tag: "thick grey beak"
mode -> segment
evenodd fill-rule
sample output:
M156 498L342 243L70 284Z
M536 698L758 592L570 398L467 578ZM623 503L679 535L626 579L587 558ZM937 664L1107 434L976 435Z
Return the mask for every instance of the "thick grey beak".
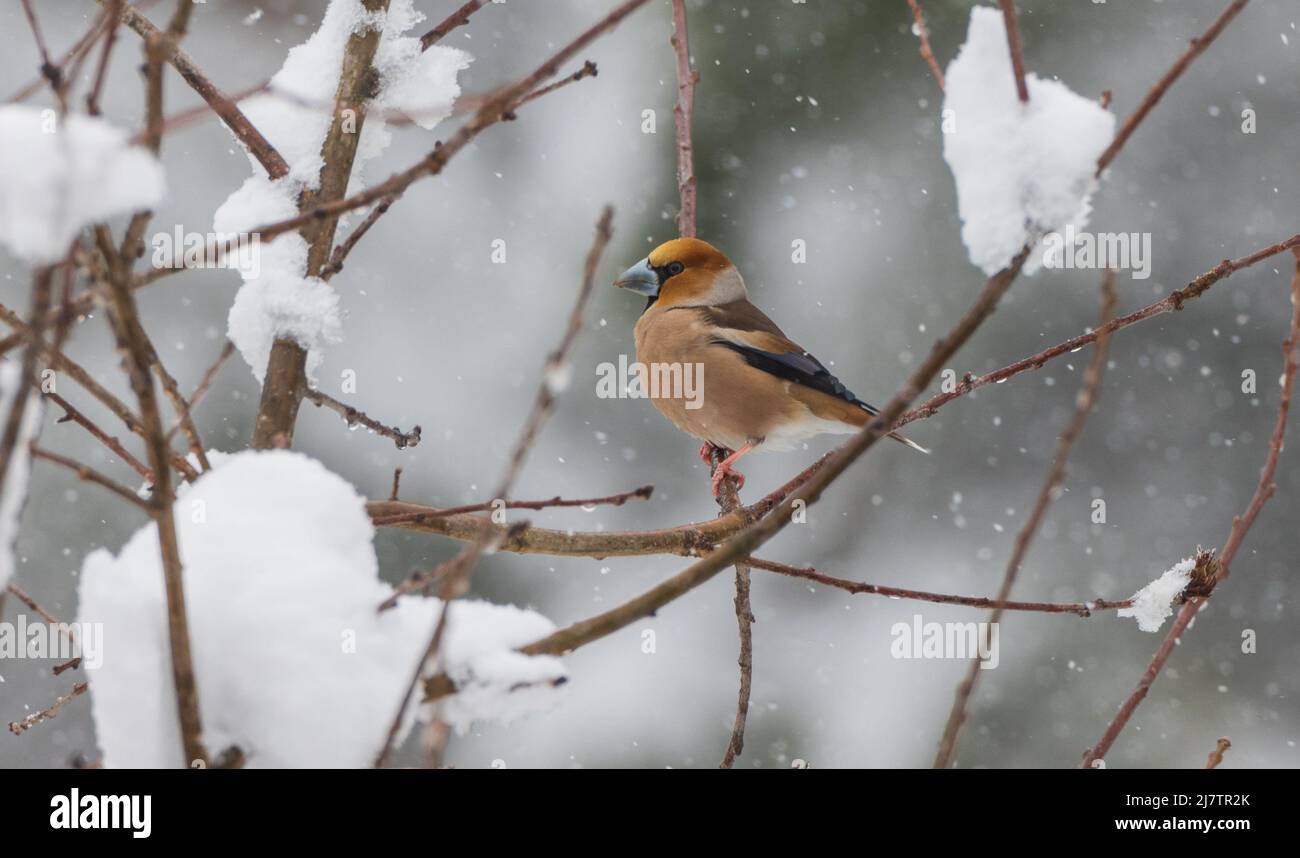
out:
M659 279L657 274L650 266L648 258L642 260L622 273L614 282L615 286L651 297L657 296L659 291Z

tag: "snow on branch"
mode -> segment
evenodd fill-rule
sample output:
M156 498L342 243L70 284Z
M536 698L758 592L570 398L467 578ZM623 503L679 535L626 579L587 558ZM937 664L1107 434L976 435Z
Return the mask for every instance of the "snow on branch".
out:
M954 125L943 137L943 153L956 181L962 236L972 262L988 276L1002 268L1025 246L1037 246L1045 233L1073 226L1077 231L1086 225L1095 184L1095 163L1114 135L1114 116L1096 102L1076 94L1059 81L1026 75L1028 101L1018 99L1003 16L991 7L972 8L967 39L945 75L944 111ZM1042 264L1042 251L1035 250L1025 264L1025 272L1032 275Z
M253 767L365 766L379 749L393 702L407 680L440 609L437 600L403 598L393 611L374 610L389 590L380 579L365 502L348 483L305 455L288 451L248 451L231 455L212 453L214 468L180 494L175 507L205 739L210 748L240 747ZM104 664L89 671L96 731L106 766L183 766L167 651L163 586L153 523L139 530L116 555L101 549L86 558L79 587L79 621L104 623ZM515 716L552 698L546 690L563 681L564 668L556 658L533 659L511 650L555 627L539 614L511 607L465 601L451 610L444 654L448 669L470 694L441 714L462 729L476 719ZM530 687L524 694L511 693L517 684Z

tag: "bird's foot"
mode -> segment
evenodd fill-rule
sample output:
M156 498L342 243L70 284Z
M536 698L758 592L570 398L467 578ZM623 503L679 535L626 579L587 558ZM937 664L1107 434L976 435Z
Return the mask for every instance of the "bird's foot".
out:
M713 473L712 478L712 493L715 498L719 497L721 482L729 476L734 477L737 482L737 491L743 488L745 481L744 475L734 469L730 463L725 461L720 463Z
M712 456L715 449L720 450L725 453L730 452L722 448L718 448L710 442L705 441L701 446L699 452L700 459L707 465L712 466Z

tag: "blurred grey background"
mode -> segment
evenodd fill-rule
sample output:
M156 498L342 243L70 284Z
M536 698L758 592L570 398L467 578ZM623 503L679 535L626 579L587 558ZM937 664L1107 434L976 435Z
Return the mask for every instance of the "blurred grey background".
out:
M569 309L600 206L614 204L616 234L599 271L601 285L676 232L669 3L656 0L582 55L599 63L599 75L529 106L455 158L442 176L418 183L368 235L335 281L345 313L345 342L328 349L319 382L336 395L342 372L356 370L355 404L388 423L424 426L424 442L408 452L304 404L296 443L372 497L387 497L394 466L403 466L402 497L443 506L482 500L499 473ZM885 401L983 284L960 242L952 178L941 157L940 94L919 56L906 0L690 3L690 38L699 74L695 126L701 233L739 264L755 301L868 401ZM1254 489L1275 414L1292 263L1289 253L1238 274L1178 312L1117 335L1102 397L1071 460L1066 487L1030 553L1013 596L1044 601L1125 597L1199 546L1219 546ZM1123 151L1094 201L1093 230L1153 233L1152 279L1119 278L1121 313L1152 302L1215 264L1295 234L1300 223L1300 35L1291 3L1253 2L1167 96ZM802 526L787 528L761 555L852 579L963 594L991 596L1071 410L1087 351L956 401L909 431L933 456L882 444L839 480ZM753 704L742 767L929 766L965 662L891 659L892 623L984 619L980 611L851 595L755 571ZM452 739L447 761L457 766L716 766L735 711L737 641L730 574L724 574L659 613L568 657L572 679L553 711ZM1113 766L1201 766L1219 735L1233 738L1226 767L1300 765L1300 631L1296 624L1300 455L1286 451L1276 493L1209 609L1202 613L1106 762ZM598 496L654 482L654 499L617 508L536 512L536 524L589 530L657 528L716 515L695 441L675 431L646 401L597 399L595 365L631 353L636 297L601 287L575 354L574 381L532 455L516 496ZM1008 614L1001 628L1001 666L985 673L957 759L961 767L1072 766L1099 735L1160 641L1127 619ZM1027 66L1088 96L1110 89L1121 120L1226 0L1021 0ZM77 572L88 550L119 547L143 520L102 491L39 462L20 538L17 582L60 618L74 616ZM482 562L473 585L479 597L536 607L561 625L609 608L684 567L683 558L573 559L497 554ZM325 2L220 0L199 6L185 47L228 93L263 81L318 24ZM614 0L517 0L485 8L446 41L475 54L462 89L478 93L522 75L615 5ZM1080 332L1097 317L1098 272L1071 270L1025 278L954 362L956 373L989 371ZM220 349L237 275L202 270L168 278L139 297L165 363L189 390ZM208 232L213 211L251 172L243 152L214 120L169 135L162 148L171 191L153 224ZM0 766L65 766L74 755L99 756L84 699L22 737L0 737ZM197 414L209 446L234 451L247 446L259 392L250 371L236 355ZM47 663L0 664L0 722L46 707L73 677L50 678ZM0 5L0 98L33 78L38 62L18 0ZM142 122L138 38L124 30L104 101L108 118L129 129ZM376 543L384 575L392 582L449 556L457 546L434 536L384 531ZM102 318L77 326L68 349L112 389L128 395ZM821 438L806 451L747 458L747 501L766 493L833 445ZM60 53L90 24L91 0L39 0L36 5L53 50ZM129 482L134 475L73 426L48 420L42 442ZM945 66L963 41L971 2L927 0L934 49ZM377 178L413 163L455 126L452 119L430 133L406 127L368 175ZM29 271L0 250L0 301L26 312ZM173 73L168 73L169 112L198 102ZM434 23L460 0L416 0ZM75 402L124 435L86 396L69 389ZM1090 523L1092 498L1107 500L1107 524ZM1242 370L1257 371L1259 395L1240 392ZM507 241L508 264L490 264L491 242ZM1258 133L1241 133L1243 108L1257 110ZM791 241L807 241L807 264L791 264ZM1244 629L1258 633L1258 652L1241 653ZM641 652L643 630L656 631L657 653ZM657 134L641 132L645 109L656 111ZM149 15L165 22L172 4L158 2Z

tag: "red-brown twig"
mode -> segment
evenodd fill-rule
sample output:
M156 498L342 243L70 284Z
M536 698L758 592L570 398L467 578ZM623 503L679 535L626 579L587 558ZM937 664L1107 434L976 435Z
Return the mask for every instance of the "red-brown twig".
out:
M32 727L49 720L56 716L65 704L84 693L88 688L88 682L81 682L75 684L68 694L58 697L55 703L43 710L31 714L16 722L12 721L8 723L8 728L15 736L20 736Z
M1192 39L1186 51L1179 57L1165 74L1151 89L1135 111L1126 119L1113 141L1099 158L1096 172L1098 177L1113 160L1115 156L1147 115L1155 106L1174 82L1180 77L1193 60L1203 52L1246 5L1249 0L1233 0L1204 33Z
M1231 740L1227 737L1222 737L1217 740L1215 749L1209 753L1205 769L1215 769L1223 762L1226 751L1231 748Z
M6 593L13 595L52 627L58 629L61 635L75 648L76 644L76 636L71 626L61 622L54 616L44 609L26 592L11 582L4 590L0 591L0 600L4 597ZM58 676L70 669L74 669L80 666L82 661L81 656L76 656L64 662L53 667L52 671L53 675Z
M23 455L20 445L20 438L30 402L29 388L43 344L43 325L51 300L53 268L48 266L37 270L34 275L31 294L32 318L37 321L30 327L31 337L24 351L9 410L0 433L0 487L5 485L6 476L15 456Z
M1097 611L1114 610L1131 607L1132 600L1112 601L1100 599L1088 602L1068 603L1016 601L946 594L858 582L826 575L811 567L799 567L751 557L748 562L751 567L787 576L808 580L852 594L878 595L893 599L902 599L977 608L1056 614L1068 613L1087 618Z
M915 22L914 31L919 38L920 46L920 55L927 64L941 91L945 90L945 82L943 73L932 50L922 9L919 0L908 0Z
M61 396L52 392L43 395L48 399L58 405L65 413L57 422L74 422L88 432L121 459L146 481L152 482L152 472L123 446L118 438L111 436Z
M568 353L581 330L587 304L594 289L596 268L612 236L613 209L606 205L597 223L594 240L585 260L580 288L559 345L547 358L536 397L493 496L499 498L508 496L543 424L553 411L557 392L553 379L567 372ZM378 769L386 765L407 710L427 664L436 666L450 611L450 601L467 591L476 562L487 549L510 534L486 530L465 549L434 571L433 577L441 579L440 597L443 606L429 643L408 685L375 764Z
M752 626L755 621L752 611L750 592L750 562L746 561L734 563L734 576L735 596L733 602L737 624L739 644L737 663L739 670L739 679L736 710L731 733L719 768L727 769L732 768L736 759L743 751L747 717L751 697L753 662ZM727 476L719 484L718 503L721 517L744 514L740 500L738 482L734 476ZM710 477L727 455L726 451L712 447Z
M87 112L93 116L98 116L100 112L99 100L107 77L111 55L116 42L118 27L120 23L121 10L124 0L113 0L113 4L102 11L107 18L106 33L96 70L94 81L85 101Z
M304 398L318 406L328 408L343 417L349 426L361 425L375 433L392 440L398 449L403 449L417 446L421 438L421 427L417 425L408 433L397 427L389 427L373 419L363 412L336 399L314 388L307 388L304 392Z
M398 191L382 199L368 212L366 216L345 238L334 247L329 263L323 267L319 276L323 280L329 280L342 269L347 258L357 244L401 196L402 192ZM552 84L535 89L520 100L513 109L515 111L534 100L588 77L596 77L597 69L595 62L587 61L578 71ZM389 120L394 124L401 124L396 120Z
M1004 20L1008 41L1010 54L1018 97L1021 102L1027 104L1029 100L1029 96L1025 76L1025 67L1024 63L1017 17L1014 0L999 0Z
M426 50L438 42L456 28L469 24L469 17L490 1L488 0L468 0L444 20L423 35L420 40L422 50Z
M1100 393L1100 386L1108 348L1109 334L1102 334L1098 340L1078 394L1073 418L1059 440L1052 464L1037 496L1030 514L1018 533L996 599L999 603L1007 600L1032 542L1051 504L1059 493L1064 481L1067 461ZM945 769L950 767L962 729L968 716L969 705L981 673L981 661L977 658L971 660L964 678L958 687L934 762L934 768ZM1108 269L1103 276L1102 307L1098 329L1102 330L1113 317L1115 301L1115 273ZM990 628L997 626L1004 610L999 607L991 612L988 622Z
M79 65L103 32L109 20L106 13L100 15L92 24L64 54L56 66L58 70L58 79L65 88L68 82L77 76L72 69L73 65ZM33 95L49 82L48 74L42 73L8 98L5 103L20 103Z
M28 21L33 39L41 59L41 74L46 78L60 103L63 112L67 111L66 96L66 84L62 78L60 67L52 62L40 25L30 0L21 0L21 6Z
M466 147L483 131L501 121L512 117L520 102L575 55L600 36L611 30L649 0L627 0L582 33L522 79L500 90L497 95L487 100L480 109L445 142L441 143L420 162L357 194L331 202L322 203L292 218L258 227L254 231L265 241L318 220L336 217L341 214L400 196L410 185L419 179L438 175L454 155ZM232 240L210 244L204 258L219 260L230 250ZM146 273L141 286L182 268L163 268Z
M1287 336L1283 343L1284 359L1283 382L1277 417L1270 441L1268 454L1253 496L1244 514L1234 519L1228 538L1219 556L1219 570L1211 586L1226 577L1231 563L1260 510L1275 491L1274 477L1282 449L1297 368L1297 346L1300 341L1300 249L1295 249L1296 271L1291 282L1292 316ZM1084 754L1080 766L1086 768L1095 767L1098 761L1103 759L1146 695L1181 637L1208 599L1208 595L1188 599L1178 613L1171 628L1151 659L1135 687L1122 704L1097 743Z
M654 486L646 485L630 491L601 497L581 499L565 499L558 496L545 500L525 501L503 499L447 508L431 508L426 511L399 514L371 519L376 526L391 526L402 523L421 522L434 518L488 511L496 509L517 509L540 510L550 508L592 507L604 505L620 506L630 499L650 499ZM397 468L391 500L396 500L399 470Z
M693 168L692 131L694 88L700 76L690 63L687 23L684 0L672 0L673 32L670 40L676 56L677 96L674 108L675 134L677 157L677 175L680 203L677 221L679 235L686 237L696 237L696 212L697 182Z
M130 287L131 273L130 262L114 251L108 228L100 224L95 229L98 245L108 267L107 280L108 317L129 382L139 406L150 467L154 474L154 484L150 502L155 520L164 584L170 664L184 761L189 766L197 761L206 765L209 758L203 742L197 680L195 675L182 575L182 564L174 512L175 495L169 463L174 455L167 443L151 368L156 362L156 352L144 328Z
M261 164L271 178L281 178L289 173L287 162L243 113L211 80L186 53L177 48L175 37L160 30L131 4L124 4L120 16L122 23L137 33L148 44L161 45L161 59L173 67L189 85L221 119L235 136ZM117 0L97 0L102 6Z
M200 381L189 397L187 403L189 412L192 413L211 387L217 374L224 364L235 351L235 347L233 343L227 340L218 356L205 372ZM169 429L166 436L169 442L181 427L181 422L179 418Z
M966 376L952 391L935 395L907 413L894 425L896 429L916 420L930 417L944 404L984 386L1001 382L1024 371L1041 368L1047 361L1074 351L1096 341L1100 337L1166 312L1181 310L1187 301L1197 298L1216 283L1243 269L1290 249L1300 246L1300 233L1289 238L1234 260L1226 260L1190 281L1187 286L1174 291L1163 299L1124 316L1118 317L1100 328L1075 337L997 370L978 377Z

